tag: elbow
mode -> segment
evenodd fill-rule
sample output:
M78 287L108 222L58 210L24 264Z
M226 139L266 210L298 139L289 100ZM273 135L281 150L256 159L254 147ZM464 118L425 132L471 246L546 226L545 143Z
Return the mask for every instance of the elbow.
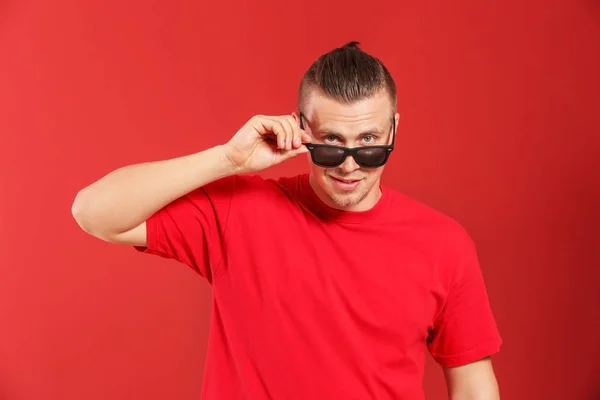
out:
M86 232L94 236L98 236L95 233L96 229L94 226L93 212L91 211L93 207L90 197L85 189L83 189L77 193L71 207L71 213L73 217L81 229Z

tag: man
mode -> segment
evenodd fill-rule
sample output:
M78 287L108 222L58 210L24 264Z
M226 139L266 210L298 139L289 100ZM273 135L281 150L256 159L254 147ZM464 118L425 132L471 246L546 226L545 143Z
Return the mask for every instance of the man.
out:
M227 143L188 156L119 168L77 194L72 213L83 230L105 241L133 246L141 252L171 258L189 266L212 284L214 299L203 398L223 400L234 399L423 399L422 377L426 350L444 369L450 399L496 399L500 397L490 358L502 344L488 300L473 243L460 224L420 203L380 184L381 174L394 146L399 116L396 110L396 86L386 67L353 42L321 56L307 71L299 87L298 112L285 116L253 116ZM308 153L310 173L276 180L258 177L257 172L303 153Z

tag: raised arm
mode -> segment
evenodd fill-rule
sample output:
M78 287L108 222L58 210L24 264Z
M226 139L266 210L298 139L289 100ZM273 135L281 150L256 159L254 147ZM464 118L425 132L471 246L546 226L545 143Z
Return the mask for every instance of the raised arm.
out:
M173 159L137 164L117 169L80 191L77 195L72 206L72 213L77 222L83 230L96 237L110 242L138 246L147 246L145 222L151 215L178 198L213 181L233 174L259 171L299 154L307 151L301 142L310 140L291 116L277 117L256 116L251 119L225 144L197 153Z
M172 159L132 165L115 170L79 192L76 197L72 207L72 214L82 229L91 235L110 242L139 246L146 246L146 236L145 221L156 211L171 202L195 189L222 177L235 173L234 165L226 159L224 146L218 146L199 153Z

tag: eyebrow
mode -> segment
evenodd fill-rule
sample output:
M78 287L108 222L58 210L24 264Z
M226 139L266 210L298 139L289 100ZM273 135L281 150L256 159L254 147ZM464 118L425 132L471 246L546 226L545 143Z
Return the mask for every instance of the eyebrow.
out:
M382 135L384 134L384 130L379 128L372 128L360 132L359 131L358 136L370 135ZM319 134L323 136L325 135L344 136L342 133L329 129L324 128L326 129L315 129L315 131Z

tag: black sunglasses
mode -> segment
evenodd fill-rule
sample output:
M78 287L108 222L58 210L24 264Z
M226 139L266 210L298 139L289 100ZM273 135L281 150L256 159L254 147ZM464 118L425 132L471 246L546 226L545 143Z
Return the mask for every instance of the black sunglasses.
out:
M304 144L310 152L313 163L324 168L333 168L342 164L348 156L352 156L355 162L360 166L364 168L378 168L383 166L387 161L394 147L396 129L395 118L392 118L392 141L391 145L380 145L356 147L352 148L325 144L314 144L310 143ZM300 112L300 126L304 131L304 126L303 122L304 116Z

